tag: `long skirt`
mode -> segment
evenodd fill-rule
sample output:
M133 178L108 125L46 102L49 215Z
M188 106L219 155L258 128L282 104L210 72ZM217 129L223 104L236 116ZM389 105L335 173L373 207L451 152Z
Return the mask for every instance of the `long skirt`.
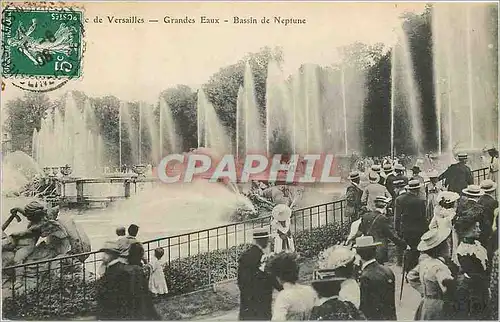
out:
M281 239L278 235L274 240L274 253L279 253L283 251L291 252L295 252L294 242L293 238L289 237L285 240Z
M446 319L444 300L440 299L436 299L424 297L421 302L415 314L415 320L441 320Z

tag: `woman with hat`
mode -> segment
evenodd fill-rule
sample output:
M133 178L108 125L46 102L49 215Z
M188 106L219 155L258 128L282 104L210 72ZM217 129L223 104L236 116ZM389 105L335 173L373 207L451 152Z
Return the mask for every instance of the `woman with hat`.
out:
M438 179L439 173L435 170L433 170L428 173L429 182L425 186L425 194L427 202L426 212L428 221L433 218L434 209L439 201L436 200L439 193L445 189L440 185Z
M491 158L490 160L488 178L489 179L495 182L497 181L498 172L499 168L499 158L498 160L499 155L498 151L495 146L490 146L487 151Z
M455 319L462 320L482 320L487 318L488 287L489 282L487 273L488 261L487 251L478 240L480 236L480 229L478 217L473 208L469 208L459 216L455 217L454 222L454 226L460 237L460 243L457 248L457 258L460 269L460 273L457 279L457 285L455 307Z
M445 262L445 258L449 256L449 250L447 240L451 232L451 228L445 226L427 231L422 237L417 249L422 253L419 260L419 264L409 272L408 279L411 285L421 293L422 299L415 315L415 320L434 320L447 319L450 313L447 299L451 290L453 279L452 272Z
M357 309L360 305L360 289L358 284L354 277L355 267L355 255L357 254L348 247L339 245L335 245L328 248L319 254L319 258L318 263L319 269L328 270L332 270L335 274L335 276L345 278L345 280L341 283L341 287L338 295L340 300L352 302Z
M312 286L317 293L319 298L311 311L310 320L366 320L362 312L350 301L344 301L339 298L339 294L342 288L342 285L347 279L343 277L336 276L335 270L321 269L314 272Z
M450 228L452 231L448 239L448 243L452 255L452 259L456 257L456 251L458 244L458 236L453 226L452 221L456 214L455 206L457 201L460 197L458 194L450 191L443 191L438 194L436 199L438 204L436 206L433 213L434 213L429 225L429 229L435 229L443 227Z
M299 266L297 262L297 255L292 253L279 253L269 258L266 266L265 271L275 278L282 287L282 289L278 294L274 302L272 310L272 320L276 320L280 321L287 320L307 320L317 298L317 294L311 286L307 285L302 285L298 283L299 273Z
M292 210L286 205L282 204L278 204L273 208L272 213L273 218L271 224L274 233L274 252L278 253L282 251L291 252L295 252L294 242L290 231Z

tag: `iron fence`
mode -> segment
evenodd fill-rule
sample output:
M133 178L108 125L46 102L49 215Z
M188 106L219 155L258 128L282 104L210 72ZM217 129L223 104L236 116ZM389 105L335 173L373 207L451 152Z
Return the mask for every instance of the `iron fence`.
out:
M45 310L57 310L57 305L72 303L77 314L91 308L95 289L95 283L99 277L101 262L101 254L96 251L86 253L67 256L8 267L2 270L3 286L3 300L9 299L9 305L25 305L28 301L30 306L36 307L42 298L46 304L47 296L50 304ZM252 236L251 232L258 227L267 227L271 230L270 223L271 215L183 234L154 239L143 242L148 261L153 255L155 248L163 248L165 252L165 263L171 267L182 264L182 259L199 261L199 256L204 254L207 273L201 286L206 286L229 279L234 278L236 273L237 256L229 251L218 253L218 256L226 256L225 267L220 267L220 263L213 259L211 254L217 251L228 250L251 241ZM331 202L298 209L293 212L291 228L293 233L311 229L337 222L344 223L344 215L345 199ZM488 168L473 170L475 184L486 178L488 173ZM217 270L218 274L211 274L212 270Z

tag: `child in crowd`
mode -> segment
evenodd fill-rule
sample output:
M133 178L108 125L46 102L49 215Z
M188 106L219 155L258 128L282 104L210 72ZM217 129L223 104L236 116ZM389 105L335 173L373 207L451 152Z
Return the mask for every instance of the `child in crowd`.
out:
M151 267L151 275L149 281L149 289L153 294L155 296L161 295L165 295L168 293L168 289L165 277L163 270L163 266L160 260L164 254L164 248L156 248L154 251L154 257L149 264Z
M121 226L116 228L116 235L119 237L124 237L126 235L126 231L125 227Z

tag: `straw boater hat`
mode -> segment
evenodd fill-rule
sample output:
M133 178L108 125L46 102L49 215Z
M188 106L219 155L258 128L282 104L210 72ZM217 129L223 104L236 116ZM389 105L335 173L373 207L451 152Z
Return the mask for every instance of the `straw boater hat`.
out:
M273 218L278 221L285 221L289 219L291 217L292 211L287 205L283 204L278 204L273 208L272 213Z
M310 285L317 291L318 295L323 296L328 296L326 297L334 296L337 290L339 291L341 283L348 279L345 277L336 276L335 271L330 269L320 269L313 272L313 280Z
M326 249L326 250L320 253L318 262L320 269L329 269L334 270L339 268L344 267L354 261L355 257L355 253L349 248L344 246L339 245L335 245Z
M376 164L375 164L371 166L371 171L373 171L377 173L380 173L382 169L380 165Z
M417 251L426 251L434 248L440 245L444 241L446 240L451 233L451 227L443 226L438 228L432 229L428 231L423 235L422 234L421 240L417 247Z
M388 163L386 163L385 165L384 163L383 170L385 173L389 173L393 171L393 167L392 164Z
M376 205L377 204L382 203L387 205L390 201L390 199L385 197L386 196L377 196L374 201Z
M413 190L420 189L422 187L422 183L418 180L412 180L408 182L408 184L405 188L409 190Z
M432 170L427 174L428 178L437 178L439 177L439 173L435 170Z
M269 230L268 228L255 228L253 232L253 238L256 239L268 238L270 237Z
M377 172L371 171L369 174L368 178L370 183L378 183L378 182L380 179L380 177Z
M457 158L460 162L460 160L464 160L468 159L468 154L464 152L461 152L457 154Z
M351 172L350 171L348 178L349 180L353 180L359 178L360 178L360 176L359 172L355 171Z
M482 191L480 186L474 185L469 185L468 187L462 190L462 193L467 196L470 197L479 197L483 195L484 195L484 191Z
M440 201L444 200L445 203L452 203L456 201L460 198L459 194L456 193L451 191L443 191L439 193L437 197L437 200Z
M398 163L394 166L395 171L405 172L403 171L405 170L404 166Z
M497 184L493 181L489 179L488 179L481 182L480 187L483 191L487 193L488 192L492 192L496 190L497 186Z
M362 236L357 238L356 239L355 243L353 246L354 248L359 249L366 248L370 248L382 245L382 243L380 242L374 242L373 236Z

